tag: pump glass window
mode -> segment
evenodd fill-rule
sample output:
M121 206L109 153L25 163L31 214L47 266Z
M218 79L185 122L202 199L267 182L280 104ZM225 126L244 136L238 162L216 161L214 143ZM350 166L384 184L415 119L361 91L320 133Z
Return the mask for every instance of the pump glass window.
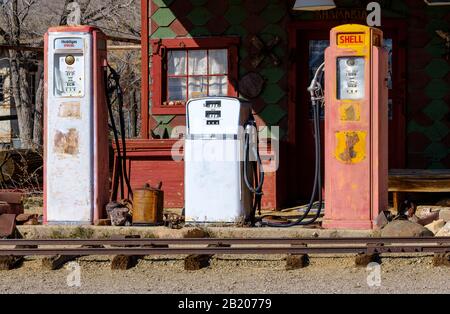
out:
M338 87L337 98L340 100L357 100L364 99L365 95L365 83L364 79L365 69L365 61L364 57L344 57L342 58L338 58Z
M207 96L226 96L228 93L228 49L213 49L211 50L173 50L168 52L167 61L167 102L170 104L183 104L189 99Z
M83 97L85 90L84 82L85 74L85 62L83 53L84 45L84 40L81 38L59 38L55 40L54 45L56 52L54 56L54 66L55 70L54 75L54 84L55 88L54 93L56 97Z

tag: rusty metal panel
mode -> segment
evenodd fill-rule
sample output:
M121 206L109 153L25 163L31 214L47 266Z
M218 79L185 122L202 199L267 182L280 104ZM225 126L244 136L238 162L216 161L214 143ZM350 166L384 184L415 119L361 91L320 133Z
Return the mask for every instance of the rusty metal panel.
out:
M0 215L0 238L4 238L8 237L12 235L15 229L16 225L15 223L16 215L12 214L2 214L4 215Z

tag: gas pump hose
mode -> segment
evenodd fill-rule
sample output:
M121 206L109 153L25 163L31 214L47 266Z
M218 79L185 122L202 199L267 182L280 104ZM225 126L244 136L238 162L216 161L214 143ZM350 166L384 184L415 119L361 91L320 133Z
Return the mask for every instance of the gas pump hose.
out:
M125 127L125 123L123 111L123 92L120 83L120 75L108 64L104 68L104 74L106 97L107 105L112 129L116 146L118 158L118 168L121 193L121 199L124 200L125 196L124 188L126 183L128 193L127 199L133 196L130 180L127 169L127 153ZM111 95L116 91L116 99L118 103L119 118L119 122L122 146L120 144L117 126L114 117L112 105L114 104ZM113 195L117 193L117 191L113 191ZM109 69L110 73L108 76L108 70Z
M256 163L253 164L254 180L254 184L250 183L248 171L248 167L250 154L250 133L246 131L250 127L256 130L256 126L256 122L253 116L250 116L246 126L246 129L244 141L244 180L247 187L254 196L252 207L252 215L251 219L253 224L254 222L257 211L261 212L261 206L263 194L263 189L265 177L264 168L263 170L262 162L258 147L259 139L256 131L256 144L252 146L252 152L254 157L256 157Z
M282 228L287 228L297 226L305 226L313 224L320 218L323 209L322 178L322 163L321 140L320 111L321 103L318 101L321 99L320 95L317 95L321 88L319 82L320 82L319 77L323 72L325 64L322 64L318 69L310 86L308 89L311 95L311 99L313 107L314 128L315 146L315 174L313 191L312 193L310 202L306 210L300 218L293 222L289 223L282 223L262 222L263 226ZM306 220L314 207L316 196L318 196L318 208L316 214L310 220Z

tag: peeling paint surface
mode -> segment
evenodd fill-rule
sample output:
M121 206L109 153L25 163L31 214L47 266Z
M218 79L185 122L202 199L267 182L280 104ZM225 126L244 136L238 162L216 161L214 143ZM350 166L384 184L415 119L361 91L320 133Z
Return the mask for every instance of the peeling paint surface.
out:
M70 130L66 133L60 131L56 131L54 142L54 150L56 154L70 155L74 156L79 154L79 133L77 129L68 129Z
M336 159L344 163L349 164L356 164L360 163L365 160L366 156L366 144L367 132L361 131L344 131L336 133L337 144L337 148L335 154Z
M357 122L361 120L361 113L360 104L358 103L353 102L351 103L345 103L341 105L339 109L340 113L340 119L341 121L352 122Z
M59 115L57 115L61 118L66 118L81 119L81 103L79 102L67 102L61 104L59 110Z

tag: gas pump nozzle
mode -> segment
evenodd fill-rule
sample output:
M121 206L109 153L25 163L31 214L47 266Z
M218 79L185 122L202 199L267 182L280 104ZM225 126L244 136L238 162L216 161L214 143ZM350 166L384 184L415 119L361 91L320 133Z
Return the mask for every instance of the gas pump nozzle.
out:
M322 93L322 85L321 87L319 76L323 74L324 73L325 63L322 63L317 70L313 79L310 85L307 90L310 92L313 106L317 105L317 101L322 101L324 98ZM320 95L317 94L319 93Z

